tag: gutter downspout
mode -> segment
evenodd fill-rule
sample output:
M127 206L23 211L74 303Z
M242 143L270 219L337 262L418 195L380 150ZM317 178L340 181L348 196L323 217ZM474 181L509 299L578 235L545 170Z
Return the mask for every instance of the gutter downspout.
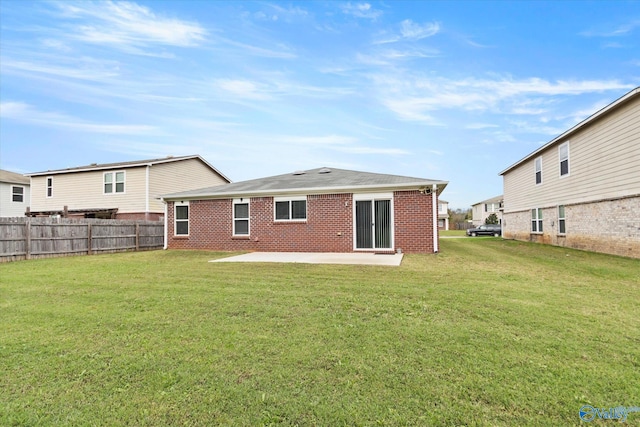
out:
M432 199L433 221L433 239L434 253L439 253L438 228L438 217L437 194L437 185L433 183L432 190Z
M164 205L164 241L163 250L167 250L168 248L168 203L162 198L160 198Z

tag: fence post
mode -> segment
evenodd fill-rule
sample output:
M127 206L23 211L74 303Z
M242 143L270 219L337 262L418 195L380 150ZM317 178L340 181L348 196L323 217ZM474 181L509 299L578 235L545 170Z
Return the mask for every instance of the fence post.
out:
M28 260L31 259L31 217L28 217L25 224L25 228L26 228L25 232L26 236L25 251L26 253L24 258Z
M139 251L140 249L139 240L140 242L140 225L137 221L136 224L136 238L135 236L136 242L136 251Z
M88 255L92 255L92 225L90 221L87 225L88 227L87 236L88 234Z

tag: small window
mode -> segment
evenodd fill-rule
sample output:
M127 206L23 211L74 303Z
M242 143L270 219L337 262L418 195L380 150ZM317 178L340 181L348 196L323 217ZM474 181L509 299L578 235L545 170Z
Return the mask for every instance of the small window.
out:
M559 228L558 230L560 234L565 234L566 232L566 223L565 212L565 208L563 205L559 205L561 206L558 206L558 222Z
M558 149L559 153L560 169L560 176L564 176L569 174L569 144L570 143L566 142L561 144Z
M53 177L48 177L47 180L47 198L51 198L53 194L52 195L53 187Z
M12 201L15 202L20 202L20 203L24 202L24 187L14 186L12 186Z
M532 209L532 222L531 231L535 233L542 233L543 231L542 209L540 208L535 208L537 209Z
M275 203L275 221L303 221L307 219L306 206L306 197L301 199L282 199L278 198L274 199Z
M125 172L123 171L121 172L106 172L104 175L104 194L119 193L125 193Z
M543 183L542 182L542 157L539 157L535 159L535 181L536 185Z
M242 199L236 199L233 203L233 236L249 236L249 202Z
M189 204L175 204L175 235L182 236L189 235Z

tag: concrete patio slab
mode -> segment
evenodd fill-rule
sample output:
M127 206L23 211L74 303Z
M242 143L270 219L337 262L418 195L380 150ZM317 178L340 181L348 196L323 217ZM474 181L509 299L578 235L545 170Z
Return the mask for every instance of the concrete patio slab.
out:
M208 262L269 262L292 263L327 264L344 264L367 265L392 266L400 266L404 254L386 254L364 253L317 253L295 252L254 252L210 261Z

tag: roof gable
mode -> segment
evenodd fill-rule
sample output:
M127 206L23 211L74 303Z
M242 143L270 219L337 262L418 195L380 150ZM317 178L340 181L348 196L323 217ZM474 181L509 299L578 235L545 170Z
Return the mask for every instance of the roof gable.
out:
M177 162L187 160L196 159L202 162L228 182L232 181L219 171L200 156L198 155L189 155L176 157L170 156L163 158L122 162L101 164L95 163L88 165L55 170L51 170L26 174L28 176L36 176L51 175L73 173L95 171L117 169L124 169L138 167L150 166L158 164Z
M191 198L218 198L239 196L291 194L295 193L302 194L336 192L348 192L353 190L376 189L388 189L413 187L417 188L437 185L440 193L446 186L448 182L421 178L373 173L331 168L319 168L315 169L238 182L196 190L166 195L162 197L166 199Z
M618 109L623 104L631 100L640 95L640 87L637 87L603 108L599 110L587 118L539 148L499 173L499 175L503 175L546 150L552 146L559 143L574 134L578 131L592 124L605 115Z

